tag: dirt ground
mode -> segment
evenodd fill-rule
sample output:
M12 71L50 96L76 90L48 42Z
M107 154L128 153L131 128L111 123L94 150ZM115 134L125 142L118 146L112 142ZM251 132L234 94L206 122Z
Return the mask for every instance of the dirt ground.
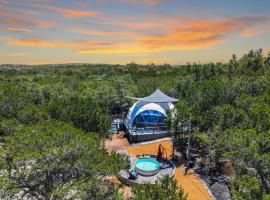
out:
M165 148L167 153L167 157L173 156L173 146L171 138L167 138L155 141L138 144L129 144L127 139L121 134L111 136L113 140L105 140L105 147L108 152L120 150L124 151L128 154L134 156L142 154L158 154L158 148L160 144ZM209 200L214 199L208 191L203 182L191 169L188 174L184 175L183 169L183 165L179 165L181 166L176 166L176 172L174 178L177 182L184 190L188 195L188 200ZM127 186L122 186L121 190L126 197L131 197L131 188Z
M111 139L110 140L106 140L104 141L105 147L108 153L109 151L109 153L113 151L125 150L125 148L130 146L129 142L128 142L127 138L124 137L124 133L122 132L118 134L113 134Z

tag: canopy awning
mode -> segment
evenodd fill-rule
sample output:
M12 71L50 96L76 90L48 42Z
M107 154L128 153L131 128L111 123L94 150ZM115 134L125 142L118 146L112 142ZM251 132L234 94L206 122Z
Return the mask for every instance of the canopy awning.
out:
M172 97L170 97L165 94L158 89L154 92L154 93L149 96L141 98L132 97L128 96L126 97L133 99L144 102L161 103L177 102L179 100Z

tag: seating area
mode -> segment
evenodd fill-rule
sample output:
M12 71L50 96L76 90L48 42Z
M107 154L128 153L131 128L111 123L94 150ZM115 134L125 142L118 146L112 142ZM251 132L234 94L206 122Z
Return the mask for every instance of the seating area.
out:
M153 182L166 174L173 174L172 176L177 182L188 194L188 200L194 200L198 199L203 200L209 200L214 199L210 191L209 191L204 183L196 173L191 169L188 172L186 176L183 171L185 167L182 163L182 158L180 152L173 152L172 142L172 138L165 138L149 142L142 143L138 144L128 144L127 139L124 137L119 138L119 137L113 135L112 140L105 141L105 147L109 152L114 151L127 155L131 161L129 170L126 169L120 170L118 178L124 185L122 189L126 194L130 194L131 187L128 187L138 183L142 183L146 181ZM130 173L134 166L132 163L136 162L137 158L154 158L157 156L160 143L166 150L168 160L174 158L173 160L175 168L174 172L165 164L161 163L161 167L159 173L152 177L142 176L138 174L138 178L134 179L130 177Z
M158 173L156 175L150 176L145 176L138 174L136 178L130 176L132 171L133 170L135 166L134 163L132 165L130 169L131 170L128 170L124 169L119 172L119 177L121 181L122 182L127 185L132 185L138 183L142 183L146 182L153 183L159 179L167 175L172 178L174 176L176 168L175 167L173 163L168 160L167 159L166 164L160 168Z

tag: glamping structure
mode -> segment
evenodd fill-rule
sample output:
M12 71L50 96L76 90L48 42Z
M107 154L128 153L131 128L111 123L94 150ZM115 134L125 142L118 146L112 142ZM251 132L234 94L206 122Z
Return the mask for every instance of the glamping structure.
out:
M131 143L132 142L139 142L151 140L160 138L168 136L168 131L165 125L165 120L167 116L167 111L174 109L174 103L178 101L177 99L168 96L162 92L158 88L154 93L149 96L141 98L131 97L127 97L138 101L130 108L127 116L125 122L125 127L126 133Z

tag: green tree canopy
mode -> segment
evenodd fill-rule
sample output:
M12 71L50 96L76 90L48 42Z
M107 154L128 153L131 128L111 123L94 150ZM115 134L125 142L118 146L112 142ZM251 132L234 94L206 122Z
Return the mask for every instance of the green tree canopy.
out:
M187 200L187 196L182 188L178 186L177 185L176 181L171 179L167 176L162 179L158 181L154 184L147 183L143 184L139 184L135 186L133 192L134 194L131 199L134 200L163 200L167 199L174 200Z
M124 160L118 155L114 153L109 156L105 151L99 137L94 134L85 134L80 130L75 128L70 125L54 121L46 121L39 124L30 126L18 126L12 133L5 137L6 143L4 150L4 160L2 160L1 165L5 173L1 176L2 198L12 198L19 194L28 198L41 199L57 199L65 197L83 197L83 199L112 199L116 189L113 185L106 181L105 177L109 175L115 175L125 164Z

